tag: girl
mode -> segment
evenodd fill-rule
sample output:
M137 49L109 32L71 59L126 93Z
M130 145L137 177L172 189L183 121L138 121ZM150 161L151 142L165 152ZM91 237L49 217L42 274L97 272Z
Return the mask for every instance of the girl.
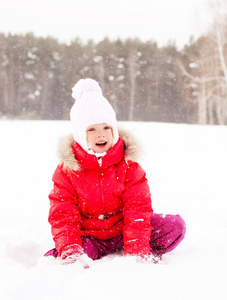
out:
M85 262L88 257L94 260L115 251L124 250L124 254L140 257L146 260L172 250L178 245L185 235L185 223L179 215L164 215L153 214L150 192L144 169L137 163L139 147L133 139L131 135L126 132L118 132L116 119L114 110L107 100L103 97L101 89L97 82L91 79L85 79L78 82L73 89L72 95L76 100L71 110L71 118L73 133L73 137L68 137L60 142L59 147L60 162L53 176L54 187L49 196L50 202L49 221L51 225L53 238L55 242L55 248L49 251L46 255L60 256L65 262L72 262L79 261L88 266Z

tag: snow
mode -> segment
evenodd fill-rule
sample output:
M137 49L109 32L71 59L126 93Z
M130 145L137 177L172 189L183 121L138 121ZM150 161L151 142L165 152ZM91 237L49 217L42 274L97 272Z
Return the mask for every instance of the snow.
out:
M203 126L179 124L147 123L123 123L125 127L134 131L146 150L141 164L146 170L151 190L154 210L158 213L180 214L187 222L187 231L185 239L174 251L164 256L162 264L139 263L132 258L114 254L93 262L89 269L83 269L79 264L63 265L52 257L44 258L43 254L54 246L47 220L49 205L48 194L52 187L51 177L57 164L56 151L56 144L60 136L71 132L71 124L66 121L0 121L1 159L0 179L1 185L0 238L0 261L1 275L0 300L7 300L53 300L96 299L155 299L183 300L208 299L227 299L226 279L227 259L227 194L226 181L227 159L227 126Z

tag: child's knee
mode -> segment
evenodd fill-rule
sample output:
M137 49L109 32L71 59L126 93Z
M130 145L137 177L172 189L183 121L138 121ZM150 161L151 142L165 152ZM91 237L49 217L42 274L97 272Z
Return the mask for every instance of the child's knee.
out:
M84 253L88 255L91 259L96 260L100 258L101 256L100 252L99 250L93 242L91 238L87 237L83 237L85 238L82 238L82 243L84 251Z
M175 227L176 229L179 233L180 234L183 236L185 235L186 229L186 224L184 220L180 215L176 215L175 218Z

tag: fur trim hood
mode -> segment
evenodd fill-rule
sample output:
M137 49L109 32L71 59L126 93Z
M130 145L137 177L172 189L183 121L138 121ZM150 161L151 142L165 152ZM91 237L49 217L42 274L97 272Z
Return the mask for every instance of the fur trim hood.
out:
M64 163L64 168L66 168L70 170L78 170L80 169L80 165L76 158L75 157L72 147L75 141L72 134L67 136L62 138L61 137L58 144L57 153L60 163ZM140 144L133 135L129 131L120 129L119 131L119 135L122 139L124 143L124 156L127 160L138 161L141 157L141 146Z

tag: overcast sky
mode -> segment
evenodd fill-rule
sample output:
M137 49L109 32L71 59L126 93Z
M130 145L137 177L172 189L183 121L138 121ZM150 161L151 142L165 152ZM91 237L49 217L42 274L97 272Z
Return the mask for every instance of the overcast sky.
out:
M177 45L181 47L188 42L191 35L198 37L202 33L207 31L208 26L211 22L211 13L207 4L208 0L0 0L0 32L7 33L23 33L32 32L37 36L52 36L64 42L69 42L76 37L86 40L91 38L95 41L101 40L107 36L111 39L122 38L121 39L138 37L142 40L156 40L160 46L165 45L170 40L175 40Z

